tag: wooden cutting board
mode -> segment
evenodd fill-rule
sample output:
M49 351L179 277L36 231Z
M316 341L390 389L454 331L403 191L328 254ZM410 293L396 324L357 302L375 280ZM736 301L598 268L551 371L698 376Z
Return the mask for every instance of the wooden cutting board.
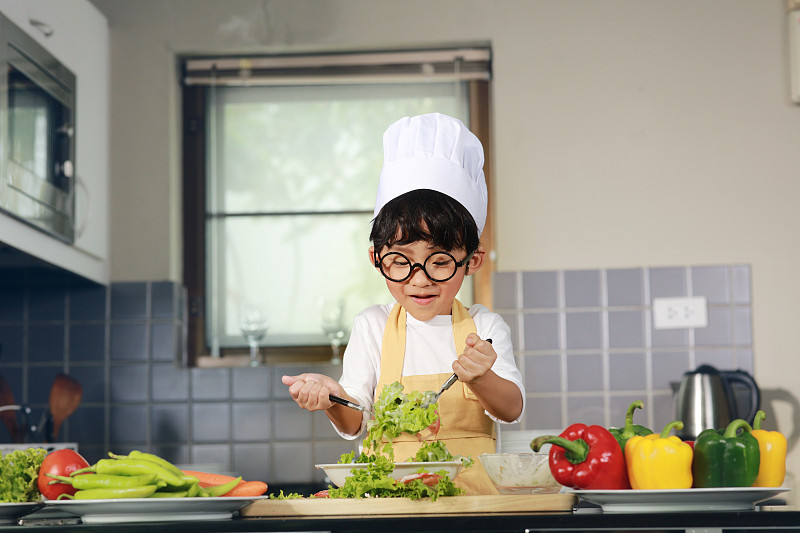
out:
M322 498L312 498L281 500L257 500L241 511L241 516L298 517L342 516L378 516L431 514L447 514L528 513L535 512L572 511L577 498L572 494L551 494L463 496L441 497L436 501L401 498L330 499Z

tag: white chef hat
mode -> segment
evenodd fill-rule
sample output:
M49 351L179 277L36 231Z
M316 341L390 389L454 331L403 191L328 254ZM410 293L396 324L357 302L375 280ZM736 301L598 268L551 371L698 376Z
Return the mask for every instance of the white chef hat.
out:
M481 143L460 120L438 113L402 118L390 126L383 135L384 162L380 177L374 213L376 217L383 206L396 197L411 191L421 189L430 189L446 194L464 206L474 218L480 235L483 230L487 214L487 188L483 169L484 155Z

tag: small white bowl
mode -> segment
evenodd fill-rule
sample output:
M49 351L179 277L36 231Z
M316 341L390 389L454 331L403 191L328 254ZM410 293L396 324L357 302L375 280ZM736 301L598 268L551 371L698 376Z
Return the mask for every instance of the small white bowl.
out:
M399 480L408 475L416 473L420 468L424 468L428 473L436 473L441 470L445 470L449 476L451 480L457 476L463 465L461 461L449 461L445 462L412 462L394 463L394 469L389 475L391 478ZM345 482L346 478L352 475L351 470L367 468L368 463L348 463L344 464L317 464L315 467L323 470L333 484L340 488Z
M481 454L479 458L485 470L500 494L535 494L558 493L562 486L554 480L549 467L548 453L534 453L509 453Z

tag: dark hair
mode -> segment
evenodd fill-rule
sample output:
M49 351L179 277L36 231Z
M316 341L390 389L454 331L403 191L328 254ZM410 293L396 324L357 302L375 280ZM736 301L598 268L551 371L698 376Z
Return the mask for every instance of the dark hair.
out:
M480 243L477 226L471 213L461 204L449 196L437 191L426 189L418 189L401 195L385 204L373 221L370 238L377 253L383 248L398 244L405 245L421 240L427 241L444 250L464 249L468 254L476 251Z

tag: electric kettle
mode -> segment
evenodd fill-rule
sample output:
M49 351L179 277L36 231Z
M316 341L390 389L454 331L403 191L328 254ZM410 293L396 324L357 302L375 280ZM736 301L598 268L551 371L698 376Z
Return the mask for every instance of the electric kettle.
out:
M684 429L677 434L684 440L694 440L700 432L706 429L724 429L732 420L742 418L752 424L760 403L760 391L753 378L747 372L739 370L729 371L721 371L709 365L703 365L692 371L686 372L683 376L675 398L675 419L684 422Z

